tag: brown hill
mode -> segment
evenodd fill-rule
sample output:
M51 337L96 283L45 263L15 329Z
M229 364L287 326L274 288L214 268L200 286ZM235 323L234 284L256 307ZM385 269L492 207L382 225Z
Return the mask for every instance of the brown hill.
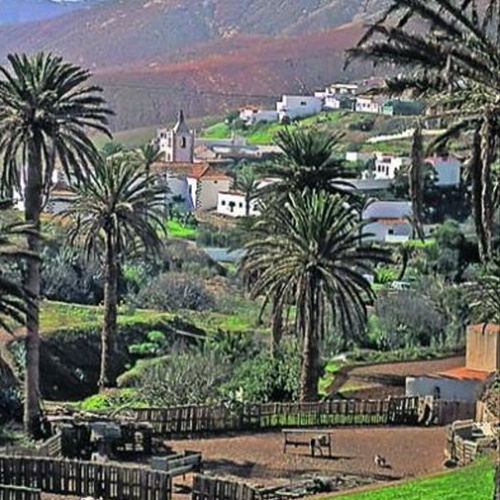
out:
M361 31L359 23L346 24L365 15L365 0L187 0L109 0L88 8L44 21L0 27L0 61L10 52L48 50L60 53L74 62L93 69L97 78L106 88L107 95L118 116L114 126L121 129L156 123L172 118L175 110L182 104L192 117L215 112L220 114L221 108L236 107L248 101L274 101L283 92L299 92L325 83L332 79L341 78L342 51L356 41ZM373 11L386 0L373 0L370 4Z

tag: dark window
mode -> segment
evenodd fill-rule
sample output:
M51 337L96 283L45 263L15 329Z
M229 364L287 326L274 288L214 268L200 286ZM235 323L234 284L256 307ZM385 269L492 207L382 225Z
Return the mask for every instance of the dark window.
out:
M186 148L187 144L187 142L186 137L182 137L181 140L181 148Z
M226 201L224 200L222 200L221 203L222 206L225 206L226 205Z
M243 203L241 201L239 204L240 209L241 208L243 207Z
M388 231L388 235L394 235L394 228L389 228Z
M217 184L219 182L216 180L214 180L214 184Z

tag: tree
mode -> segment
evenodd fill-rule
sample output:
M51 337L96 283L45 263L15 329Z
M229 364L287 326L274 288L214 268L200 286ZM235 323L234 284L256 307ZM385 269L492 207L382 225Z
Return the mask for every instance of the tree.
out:
M361 246L362 237L355 213L345 206L345 201L342 196L307 190L302 193L291 193L282 203L273 205L256 225L254 237L246 246L246 252L241 263L241 270L253 296L281 297L281 303L288 301L296 307L295 330L303 342L300 384L300 397L303 402L317 399L317 386L319 378L319 343L331 322L340 327L345 338L358 325L366 320L366 304L373 300L374 294L370 284L362 274L371 272L372 264L385 259L385 253L375 248Z
M411 160L408 173L410 198L412 202L412 211L414 224L416 232L421 241L425 240L423 217L424 175L423 171L424 165L424 151L422 131L422 126L420 122L417 122L413 136L411 152Z
M25 324L27 315L29 314L29 306L33 306L33 297L25 287L0 269L0 327L12 333L13 328L13 322L19 324ZM19 246L18 238L25 238L29 234L36 237L32 228L26 224L12 223L8 224L0 223L0 262L4 264L11 262L17 263L21 260L30 260L36 257L33 253Z
M256 176L252 169L245 167L236 175L234 183L234 188L239 191L243 193L245 200L245 216L248 217L250 216L251 207L251 203L256 197L258 193L258 184Z
M157 177L146 175L145 169L139 169L128 155L118 155L98 163L79 184L72 187L75 198L73 203L63 214L63 218L69 218L73 223L70 229L70 240L82 246L86 257L100 257L104 271L104 319L102 333L101 367L99 385L101 389L114 385L116 375L111 365L117 328L118 282L120 265L129 254L144 250L154 253L160 249L161 241L157 232L162 226L163 193Z
M432 146L441 147L462 132L472 132L471 153L467 168L472 187L472 197L476 230L481 258L485 261L490 260L493 254L492 242L495 210L491 166L497 160L500 141L500 103L498 99L498 77L500 70L500 0L488 0L480 7L478 2L471 0L392 0L377 20L372 23L356 47L350 50L348 61L354 58L368 59L380 63L386 63L403 70L398 76L387 80L387 90L394 94L411 93L426 100L434 114L443 119L447 127L446 132L436 139Z
M137 152L137 158L139 162L145 170L148 176L152 165L159 160L162 154L158 146L150 143L146 143L139 148Z
M40 227L40 216L44 201L51 188L53 172L58 161L67 178L81 178L88 165L94 163L98 155L94 145L87 135L89 128L108 134L107 121L110 111L105 108L100 88L89 84L90 73L51 54L40 53L33 57L25 55L8 55L9 67L0 66L0 74L4 77L0 82L0 182L3 186L15 187L23 194L25 206L25 220L38 234ZM34 299L28 306L26 346L25 407L24 419L26 431L31 435L36 434L39 424L39 323L38 300L40 293L40 260L32 259L27 262L24 283ZM27 236L28 249L36 255L40 254L39 240L33 233Z
M122 144L117 142L111 141L107 141L102 147L100 151L101 155L106 158L123 152L124 148Z
M470 291L470 297L471 301L470 306L472 310L474 320L486 323L493 323L500 324L500 255L497 255L494 259L485 266L480 275L477 281L472 287Z
M308 188L331 193L349 194L350 184L340 180L347 175L342 161L334 154L343 134L331 134L317 130L293 127L289 127L276 133L275 142L283 152L276 162L261 167L261 174L275 180L274 182L262 187L259 191L259 198L266 200L270 199L278 203L290 193L298 193Z

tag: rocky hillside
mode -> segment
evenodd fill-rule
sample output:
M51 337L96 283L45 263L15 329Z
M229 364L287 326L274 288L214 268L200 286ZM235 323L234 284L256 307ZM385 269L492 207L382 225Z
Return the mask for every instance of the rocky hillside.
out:
M361 32L361 20L383 6L386 0L371 0L368 13L364 7L367 0L214 0L105 0L98 1L86 0L87 7L37 22L0 26L0 61L11 51L33 52L42 49L60 53L74 62L93 69L98 80L106 85L107 95L117 112L115 127L120 129L151 124L171 118L180 104L189 109L190 116L199 115L243 104L247 101L266 101L266 96L273 100L283 91L297 92L323 84L334 78L341 78L343 50L354 43ZM51 5L50 0L36 0L34 6L43 1Z

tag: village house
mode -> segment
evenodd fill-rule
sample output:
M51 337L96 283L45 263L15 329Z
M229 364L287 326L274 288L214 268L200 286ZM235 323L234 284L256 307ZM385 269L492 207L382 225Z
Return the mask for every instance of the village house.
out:
M387 100L387 96L377 95L360 95L356 97L355 110L357 112L363 113L380 114L382 110L384 104Z
M371 173L374 179L387 179L391 180L395 179L398 172L401 168L409 164L410 160L408 157L403 157L377 152L375 155L375 160L374 169Z
M278 111L274 110L266 110L256 107L248 106L241 109L239 117L246 125L254 125L260 122L277 122L279 118Z
M368 223L363 228L363 233L368 241L374 241L390 243L402 243L411 239L413 235L413 228L411 223L412 211L410 202L404 201L374 201L367 206L362 212L362 220Z
M467 327L466 352L466 359L465 366L437 373L433 373L423 376L406 376L406 396L432 396L446 400L473 402L477 401L480 397L486 384L500 368L500 325L492 324L478 324Z
M207 165L199 164L201 165L194 164L187 176L187 181L189 196L194 210L207 211L216 209L218 205L219 192L228 192L232 186L233 182L232 178L222 172L218 171Z
M457 158L451 155L434 155L434 156L426 158L426 163L432 166L436 177L435 180L436 185L441 187L458 186L461 182L461 176L462 164Z
M320 113L323 107L323 103L322 99L314 96L300 96L284 95L281 101L277 103L277 110L280 122L302 118Z
M425 104L420 101L409 100L401 99L390 99L383 103L380 112L385 115L394 116L416 116L422 114L425 108Z
M219 192L218 198L217 209L217 214L233 217L242 217L247 216L246 211L246 202L245 195L243 192L235 190L230 190L228 191ZM248 216L253 216L260 215L260 213L257 200L251 200L249 204L249 211Z

